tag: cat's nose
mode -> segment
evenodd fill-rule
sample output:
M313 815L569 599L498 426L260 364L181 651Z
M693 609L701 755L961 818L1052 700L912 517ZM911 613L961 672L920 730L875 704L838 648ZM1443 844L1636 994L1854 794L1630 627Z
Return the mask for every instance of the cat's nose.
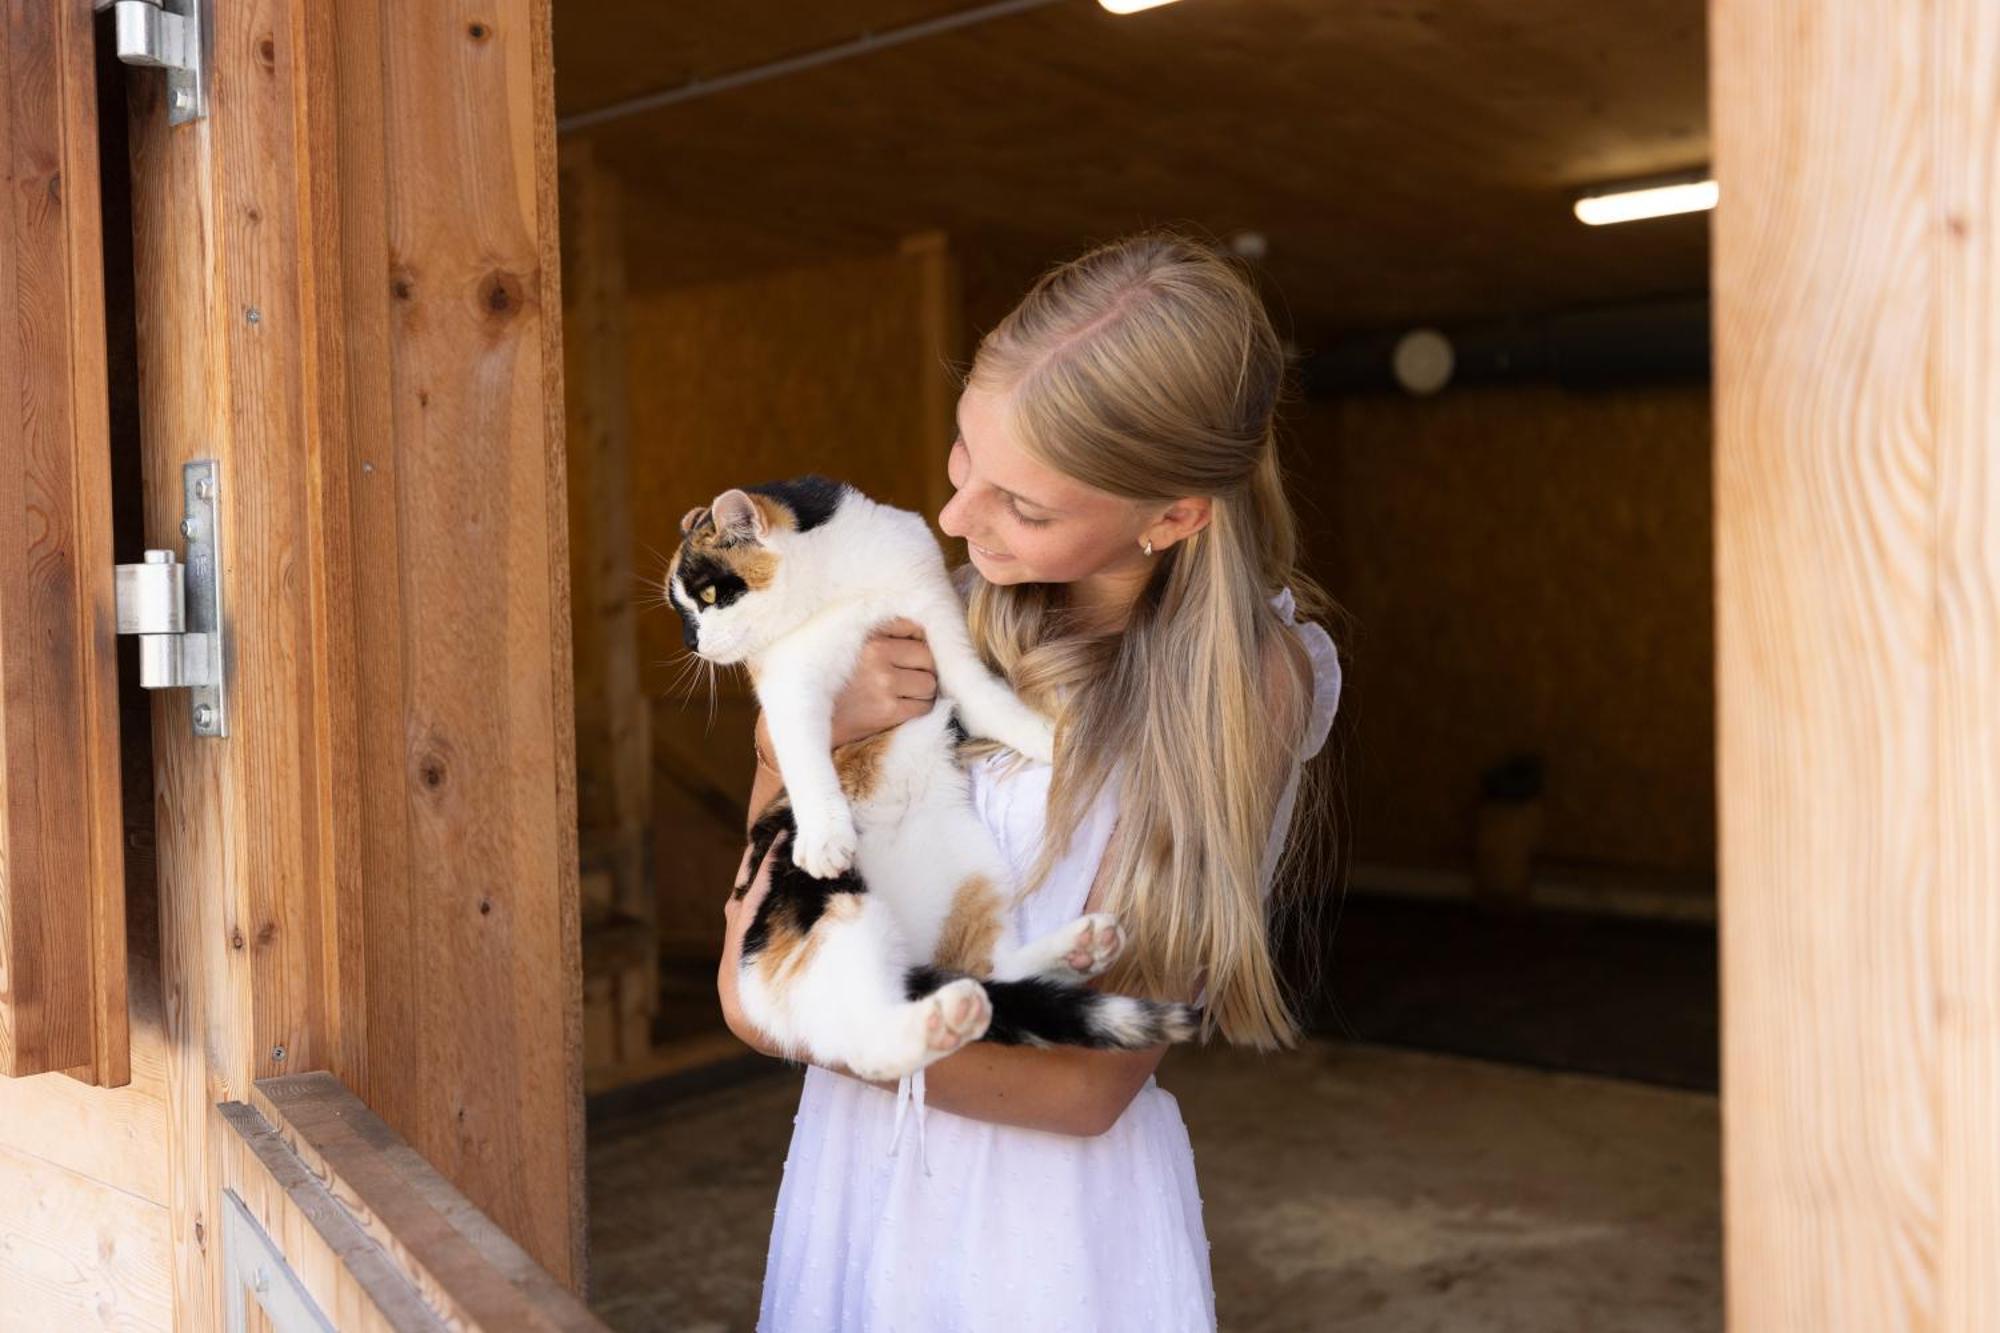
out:
M696 650L698 646L698 631L694 619L683 614L682 618L683 628L683 641L685 648L691 652Z

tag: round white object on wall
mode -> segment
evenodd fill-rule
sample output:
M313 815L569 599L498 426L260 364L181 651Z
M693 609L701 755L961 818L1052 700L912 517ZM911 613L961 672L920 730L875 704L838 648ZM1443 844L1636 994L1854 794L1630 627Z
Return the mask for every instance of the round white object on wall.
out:
M1254 262L1263 260L1268 254L1268 239L1264 233L1252 230L1238 231L1229 238L1228 247L1234 254L1243 259Z
M1395 345L1392 358L1392 369L1397 382L1409 393L1420 396L1435 394L1449 382L1455 366L1455 355L1449 339L1436 329L1420 328L1404 334Z

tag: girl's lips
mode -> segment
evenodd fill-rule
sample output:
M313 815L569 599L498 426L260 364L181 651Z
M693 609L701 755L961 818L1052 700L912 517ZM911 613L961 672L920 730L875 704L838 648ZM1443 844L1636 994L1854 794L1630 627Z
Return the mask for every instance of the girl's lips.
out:
M968 541L968 546L971 551L985 559L997 562L1011 560L1013 557L993 551L974 542Z

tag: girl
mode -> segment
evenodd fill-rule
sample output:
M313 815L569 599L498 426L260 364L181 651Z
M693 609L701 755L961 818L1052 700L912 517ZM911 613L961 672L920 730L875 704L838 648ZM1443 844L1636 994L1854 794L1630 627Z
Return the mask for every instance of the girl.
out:
M1246 277L1211 249L1174 236L1146 235L1101 248L1047 274L980 345L959 408L941 529L969 545L968 622L984 657L1059 728L1054 768L991 755L975 762L972 800L1024 886L1013 925L1031 939L1089 910L1117 912L1129 942L1102 986L1122 993L1201 999L1209 1033L1264 1049L1290 1043L1297 1031L1274 970L1265 899L1295 806L1302 763L1324 743L1341 676L1332 643L1319 625L1294 623L1294 588L1305 594L1272 431L1285 358L1264 307ZM914 1078L917 1151L903 1150L904 1096L833 1070L809 1067L773 1225L759 1326L769 1331L1196 1330L1214 1327L1213 1293L1192 1153L1176 1102L1152 1077L1165 1051L1107 1052L973 1045ZM835 709L834 741L855 740L929 710L936 689L924 644L891 628L873 643ZM732 905L718 988L730 1028L755 1048L776 1052L738 1011L733 987L741 938L765 883ZM780 787L761 728L753 816Z

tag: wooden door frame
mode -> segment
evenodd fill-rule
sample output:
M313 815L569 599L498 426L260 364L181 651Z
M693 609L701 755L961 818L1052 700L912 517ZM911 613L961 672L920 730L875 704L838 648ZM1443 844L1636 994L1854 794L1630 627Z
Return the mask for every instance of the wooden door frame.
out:
M157 699L154 730L176 1309L181 1327L221 1327L218 1213L227 1165L219 1103L247 1100L257 1079L330 1070L565 1285L582 1286L584 1242L575 822L549 0L499 0L482 8L279 0L266 6L215 6L209 115L187 126L168 126L158 77L129 78L147 545L178 546L181 464L197 456L220 459L231 722L227 740L194 738L185 699Z
M1974 0L1714 0L1710 7L1712 127L1721 201L1715 220L1717 657L1727 1285L1730 1326L1742 1330L1977 1329L2000 1318L2000 739L2000 161L2000 8Z

